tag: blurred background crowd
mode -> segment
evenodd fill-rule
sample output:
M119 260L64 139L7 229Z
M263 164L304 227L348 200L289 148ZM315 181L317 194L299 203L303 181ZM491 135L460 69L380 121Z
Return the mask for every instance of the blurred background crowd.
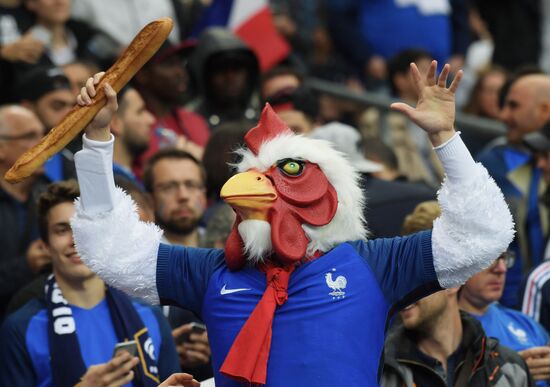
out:
M267 1L167 0L0 0L0 322L11 313L20 314L32 299L43 296L43 286L52 270L58 275L72 244L56 248L48 224L51 209L42 202L53 195L51 184L76 178L72 156L83 146L79 137L48 161L42 170L23 182L11 186L2 177L19 156L34 145L75 105L76 96L90 76L111 66L143 25L159 17L170 16L176 24L167 41L119 94L119 109L110 127L115 137L114 171L117 184L131 194L138 205L142 219L157 223L164 232L165 243L223 248L235 215L218 197L221 186L232 175L231 164L247 130L255 125L262 108L267 101L294 132L332 142L362 172L367 203L365 214L372 237L392 237L430 228L439 210L434 200L444 173L424 132L400 114L389 110L390 103L399 100L414 104L418 96L408 70L412 61L425 72L432 59L451 64L451 72L464 71L463 81L456 95L457 127L475 159L483 164L501 188L514 215L517 236L507 251L495 259L495 264L458 290L438 295L439 300L422 301L405 310L401 324L393 330L386 353L387 373L401 374L398 354L395 335L405 334L410 340L414 361L426 362L445 386L464 379L459 369L476 346L465 339L468 326L474 338L484 334L519 352L518 366L527 366L540 386L550 379L550 351L548 346L550 323L550 251L548 247L550 192L550 70L550 0L273 0ZM211 376L207 335L189 324L201 320L185 310L165 306L159 318L170 322L175 348L165 356L179 356L179 366L203 380ZM458 350L439 358L406 332L435 332L445 326L441 318L462 319ZM32 355L19 365L36 377L38 368ZM9 337L9 324L4 323L2 338ZM476 384L471 377L469 385L489 385L486 378ZM14 354L3 348L2 361Z

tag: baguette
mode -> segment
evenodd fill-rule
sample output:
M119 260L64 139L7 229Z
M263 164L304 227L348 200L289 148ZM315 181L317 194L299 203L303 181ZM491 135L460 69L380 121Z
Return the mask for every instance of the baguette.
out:
M136 36L120 57L103 76L96 88L97 94L92 100L92 104L87 106L76 106L71 109L59 124L52 129L39 143L19 157L15 164L5 173L5 179L12 184L18 182L29 176L53 155L61 150L79 133L90 123L106 102L103 85L108 82L116 92L120 91L143 65L152 57L169 35L173 25L172 19L166 17L158 19L146 25Z

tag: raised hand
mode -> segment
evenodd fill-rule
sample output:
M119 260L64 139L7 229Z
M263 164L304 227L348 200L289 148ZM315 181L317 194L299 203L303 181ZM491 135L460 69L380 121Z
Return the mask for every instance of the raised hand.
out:
M427 132L434 146L439 145L454 134L455 106L455 93L459 85L463 74L461 69L457 74L449 87L447 87L447 80L449 73L450 65L446 64L436 81L436 75L437 61L433 60L426 77L421 75L416 64L411 63L411 72L419 97L415 108L401 102L392 104L391 108L401 112L406 115L416 124Z
M116 93L109 83L104 84L104 90L107 101L105 105L96 115L90 124L86 127L86 133L87 137L93 140L108 141L110 138L110 134L109 125L114 115L118 108ZM82 88L80 93L77 97L77 103L81 106L91 105L96 94L96 87L105 73L101 72L97 73L86 81L86 85Z

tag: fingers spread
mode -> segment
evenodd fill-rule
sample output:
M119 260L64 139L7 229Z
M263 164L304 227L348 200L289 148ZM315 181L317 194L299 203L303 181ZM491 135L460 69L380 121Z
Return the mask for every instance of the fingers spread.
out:
M454 93L455 93L458 87L463 76L463 70L459 70L456 74L449 88L450 91Z
M423 86L423 81L419 70L416 64L411 62L410 67L410 72L413 79L413 83L419 92Z
M446 87L447 83L447 78L450 70L450 66L449 64L445 64L439 76L438 81L438 86L444 88Z
M432 60L432 61L429 68L427 76L427 85L430 86L434 86L436 83L436 76L437 62L436 60Z
M410 117L414 109L405 103L398 102L396 103L392 103L390 106L391 109L398 111Z

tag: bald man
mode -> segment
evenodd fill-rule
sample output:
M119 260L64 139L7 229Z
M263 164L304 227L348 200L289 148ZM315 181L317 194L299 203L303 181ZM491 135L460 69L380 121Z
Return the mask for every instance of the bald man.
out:
M539 130L550 118L550 76L543 74L534 74L521 77L512 84L506 97L504 106L501 112L501 120L507 125L507 139L510 144L521 145L522 140L525 135Z
M44 134L44 126L33 112L23 107L15 105L0 106L0 244L2 251L0 255L0 320L2 320L7 303L15 292L32 279L33 275L41 271L50 260L49 255L38 234L35 206L36 198L45 188L47 181L39 171L29 178L17 184L10 184L5 181L4 174L23 153L40 141Z
M479 156L479 160L488 170L504 193L515 218L517 233L511 247L518 258L508 273L506 288L501 302L513 308L519 304L518 292L523 273L540 263L544 256L544 238L548 231L547 209L539 200L547 185L541 177L541 172L530 153L521 142L525 136L538 130L550 119L550 76L543 74L530 74L521 76L514 81L508 91L500 117L507 127L507 144L495 147Z

